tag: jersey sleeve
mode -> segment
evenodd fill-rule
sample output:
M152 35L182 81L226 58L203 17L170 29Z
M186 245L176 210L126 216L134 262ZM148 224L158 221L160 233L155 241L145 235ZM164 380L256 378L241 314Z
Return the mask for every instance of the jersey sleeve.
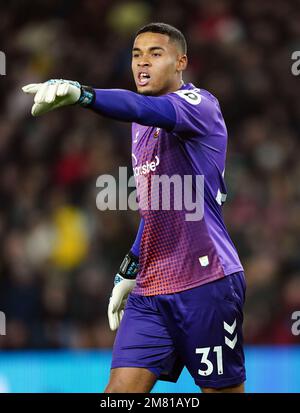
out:
M143 233L144 225L144 221L142 217L141 219L137 235L136 234L136 238L134 242L134 243L131 248L131 252L137 257L139 257L140 253L140 246Z
M174 127L171 132L177 134L183 137L188 137L197 136L204 137L212 132L214 126L218 122L220 110L216 99L214 100L202 95L198 89L193 90L182 90L169 94L168 97L174 108L176 115L176 121Z
M176 116L174 107L166 96L157 97L140 95L131 91L119 89L94 89L94 98L92 102L88 107L105 116L118 120L128 122L135 122L147 126L155 126L170 130L174 127Z

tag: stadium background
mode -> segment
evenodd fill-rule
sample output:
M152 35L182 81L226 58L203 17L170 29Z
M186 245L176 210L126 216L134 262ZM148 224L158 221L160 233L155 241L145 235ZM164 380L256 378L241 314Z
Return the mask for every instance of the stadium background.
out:
M96 178L106 173L118 176L118 166L130 166L130 125L105 119L86 110L75 107L57 111L37 119L30 117L31 99L21 92L21 85L60 77L101 88L134 88L130 70L131 45L135 30L149 21L163 21L179 27L187 37L190 63L184 79L211 91L220 101L229 132L229 142L226 175L229 196L224 208L225 220L245 267L248 287L245 314L245 335L249 391L300 391L300 358L299 337L291 333L292 313L300 310L300 166L299 162L300 130L299 79L291 73L291 52L300 49L300 2L296 0L244 0L126 1L91 0L39 1L12 0L0 6L0 49L6 53L6 76L0 77L0 310L6 313L6 336L0 336L0 390L5 391L102 391L109 372L110 349L115 338L108 326L106 311L114 274L134 239L139 220L136 212L126 211L99 211L96 207ZM156 390L196 390L186 374L177 385L158 384Z

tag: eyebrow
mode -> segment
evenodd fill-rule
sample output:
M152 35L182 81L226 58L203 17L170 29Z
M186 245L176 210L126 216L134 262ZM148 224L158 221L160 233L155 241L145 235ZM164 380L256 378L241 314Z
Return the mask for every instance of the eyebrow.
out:
M154 47L151 47L150 46L149 51L160 50L164 51L166 50L162 47L158 46L152 46ZM136 51L141 51L141 49L136 47L135 46L132 50L133 52Z

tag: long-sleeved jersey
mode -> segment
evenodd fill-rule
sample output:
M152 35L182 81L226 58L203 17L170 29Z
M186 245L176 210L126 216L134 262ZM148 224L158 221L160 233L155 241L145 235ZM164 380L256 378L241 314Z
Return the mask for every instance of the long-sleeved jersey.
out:
M124 91L116 91L114 98L107 92L96 91L96 99L92 107L107 116L122 120L134 122L132 128L132 165L136 182L140 213L143 223L139 252L140 268L134 293L144 295L153 295L174 293L195 287L243 270L236 250L225 227L222 215L222 205L226 198L226 189L224 177L227 141L227 131L218 101L212 94L191 84L185 84L178 91L159 97L143 96ZM111 97L110 101L104 97Z

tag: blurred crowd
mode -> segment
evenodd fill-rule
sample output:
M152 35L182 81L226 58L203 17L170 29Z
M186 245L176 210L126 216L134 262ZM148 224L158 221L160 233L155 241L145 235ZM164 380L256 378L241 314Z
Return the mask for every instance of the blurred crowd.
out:
M101 88L124 88L134 90L130 69L131 49L135 31L141 26L152 21L161 21L175 25L185 33L188 43L189 67L183 79L215 94L219 99L228 128L229 140L226 172L225 176L229 194L224 209L225 221L244 265L248 284L245 314L245 340L247 344L297 343L300 336L292 336L292 312L300 309L300 170L300 129L299 78L291 74L292 52L300 49L300 0L240 0L130 1L87 0L41 1L12 0L0 6L0 49L7 54L6 76L0 76L0 311L5 311L7 322L7 336L0 336L0 348L9 349L38 348L110 348L115 335L109 330L106 311L114 275L135 237L139 221L138 213L131 211L99 211L96 206L96 178L103 173L118 176L119 166L130 166L130 125L102 118L89 110L75 107L59 110L40 118L30 116L31 99L21 92L21 86L54 78L64 78Z

